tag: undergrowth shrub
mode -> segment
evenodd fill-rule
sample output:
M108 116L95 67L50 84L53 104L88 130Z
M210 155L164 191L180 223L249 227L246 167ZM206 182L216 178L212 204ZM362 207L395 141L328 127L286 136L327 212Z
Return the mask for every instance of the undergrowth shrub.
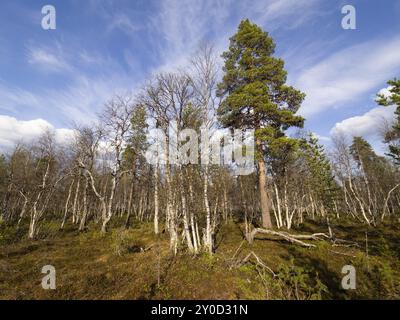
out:
M40 224L37 230L37 234L36 238L39 239L43 239L54 238L58 236L60 228L60 224L59 221L51 220L45 220L40 223Z
M377 289L378 297L376 298L383 299L399 299L400 295L400 278L397 276L396 278L395 272L387 262L381 262L377 265L374 265L371 274L372 281L374 282Z
M119 256L122 256L129 253L139 252L145 247L144 242L140 239L138 239L136 235L130 230L113 230L112 235L111 246L114 253Z
M300 267L293 264L293 260L291 260L290 264L281 264L279 267L275 277L272 277L270 273L264 269L259 269L259 273L267 292L267 298L271 299L294 300L320 300L324 298L324 295L329 293L327 286L320 280L317 272L313 269Z
M5 245L17 242L21 240L26 233L26 232L22 227L18 228L15 226L11 226L6 223L1 217L0 220L0 245Z
M372 258L368 258L364 256L357 259L355 266L357 271L357 287L353 295L356 295L356 298L367 299L400 299L400 274L397 270L393 268L389 262Z

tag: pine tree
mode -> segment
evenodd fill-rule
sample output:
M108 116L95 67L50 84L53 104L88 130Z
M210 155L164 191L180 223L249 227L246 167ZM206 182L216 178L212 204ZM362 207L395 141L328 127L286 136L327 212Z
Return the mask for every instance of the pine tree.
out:
M124 159L124 166L129 167L135 172L135 168L145 161L144 154L148 146L147 139L147 132L148 128L146 110L144 106L138 105L135 109L132 116L131 121L130 135L128 143L125 149L123 157Z
M387 82L390 87L389 89L390 95L389 97L385 96L382 94L377 94L377 100L378 104L384 106L388 106L395 105L396 107L394 123L391 129L386 133L385 138L385 142L389 144L389 151L388 155L393 158L396 164L400 166L400 80L394 79Z
M127 212L125 223L125 228L129 227L131 212L131 204L134 194L135 187L138 183L140 176L146 175L146 171L148 170L148 166L146 166L146 160L144 156L145 152L148 147L147 136L148 129L146 108L142 105L138 104L135 107L130 120L130 125L129 138L123 154L122 165L124 170L129 170L131 178L130 185L130 191ZM155 220L155 224L158 233L158 214ZM155 168L156 173L158 173L157 168Z
M327 158L323 145L319 144L316 136L310 133L308 136L300 140L300 156L305 158L308 174L310 187L325 208L333 209L334 204L333 202L336 196L338 189L338 187L335 182L330 162Z
M391 167L387 160L383 157L376 154L372 147L364 138L360 137L354 137L352 144L350 147L350 152L359 169L361 169L363 174L370 180L374 179L376 180L374 184L378 184L385 176L389 171L391 174Z
M218 96L222 98L221 104L217 111L221 123L224 127L245 129L255 129L256 138L259 185L262 219L263 227L268 228L272 227L270 212L270 200L267 190L267 174L266 163L270 152L274 149L282 149L282 146L293 144L293 140L285 136L285 130L292 126L302 127L304 119L295 115L301 104L305 95L292 87L285 85L287 73L284 69L284 61L273 56L275 48L274 40L259 27L248 20L244 20L240 23L237 33L230 40L229 50L222 55L225 62L223 79L218 88Z
M353 137L353 141L351 146L350 147L350 152L353 157L355 161L359 167L363 165L365 166L369 166L373 163L378 160L379 157L376 154L369 143L363 138L361 137Z

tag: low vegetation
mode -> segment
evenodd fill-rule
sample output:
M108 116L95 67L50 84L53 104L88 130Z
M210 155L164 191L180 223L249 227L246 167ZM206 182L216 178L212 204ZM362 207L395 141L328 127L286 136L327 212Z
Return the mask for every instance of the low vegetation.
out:
M217 247L213 256L206 253L195 256L183 249L176 257L170 252L168 236L164 234L155 237L151 224L141 224L126 230L117 227L112 233L101 234L96 225L90 225L88 232L80 233L71 225L67 224L64 230L53 235L52 224L48 224L42 231L48 237L35 240L21 239L18 231L3 224L1 228L0 271L0 299L7 299L396 299L400 298L400 226L394 222L377 228L332 222L332 230L338 237L348 240L351 246L336 246L325 240L315 242L316 248L306 248L292 245L280 239L267 239L262 235L257 236L251 246L244 240L241 222L229 222L221 227ZM42 266L49 264L56 268L56 290L45 290L41 288ZM341 287L342 267L350 264L356 267L356 290L345 290ZM317 232L326 231L326 225L308 222L298 231ZM242 263L244 259L252 251L270 270L260 265L254 257ZM368 255L366 248L365 234L368 235Z

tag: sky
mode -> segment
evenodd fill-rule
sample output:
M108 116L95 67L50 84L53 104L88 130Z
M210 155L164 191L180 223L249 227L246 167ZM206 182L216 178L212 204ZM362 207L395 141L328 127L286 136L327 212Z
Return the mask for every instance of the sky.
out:
M329 147L332 135L342 131L346 136L363 135L381 154L383 150L380 134L383 121L393 118L393 108L379 107L374 100L377 92L385 92L387 80L400 76L400 0L360 0L356 1L324 0L76 0L2 0L0 4L0 152L7 152L16 142L27 141L39 135L46 127L54 128L60 142L70 136L73 123L91 123L105 103L116 93L135 92L155 73L174 70L186 63L202 42L211 42L219 55L225 50L240 21L246 18L259 25L272 36L276 44L276 56L284 59L289 83L307 94L299 113L306 118L305 129L313 132ZM42 8L51 4L56 10L56 30L42 29ZM342 29L342 8L351 4L356 10L356 30Z

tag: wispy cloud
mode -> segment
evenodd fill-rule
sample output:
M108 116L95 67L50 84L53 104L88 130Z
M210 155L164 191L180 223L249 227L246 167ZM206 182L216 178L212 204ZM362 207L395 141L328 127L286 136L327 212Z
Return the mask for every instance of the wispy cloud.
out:
M142 27L136 24L131 20L129 16L123 13L117 13L111 17L110 22L107 27L108 32L115 31L113 30L121 31L129 35L130 35L135 32L140 30Z
M19 108L34 107L40 107L40 102L36 95L30 92L17 87L7 86L4 82L0 81L0 110L6 111L13 111Z
M296 85L308 94L300 111L303 115L308 116L314 115L327 109L333 107L348 106L361 96L383 83L388 79L394 76L395 72L400 70L400 38L375 40L371 41L346 48L334 54L300 74L296 81Z
M79 54L80 61L85 65L104 65L108 64L109 60L105 58L100 55L101 54L95 53L89 53L87 50L83 49Z
M321 0L300 0L296 1L284 0L257 1L245 0L239 2L231 0L206 0L202 1L186 0L166 0L161 2L158 13L150 19L150 27L154 29L156 36L152 42L156 51L162 60L161 69L169 69L184 63L202 41L207 40L213 42L217 51L221 52L226 49L230 37L236 31L237 25L241 19L248 18L263 26L267 24L268 32L280 28L290 28L302 24L318 12L318 4ZM301 8L302 15L297 14Z
M120 74L114 75L92 76L92 77L81 74L77 74L69 86L65 87L61 90L49 88L45 88L32 92L0 84L0 111L6 112L12 112L15 116L24 115L26 118L26 113L29 109L29 114L36 116L44 114L48 117L51 113L57 115L57 122L67 126L74 122L87 124L96 120L97 114L108 100L115 94L122 94L133 91L135 88L129 76Z
M37 67L41 68L46 71L62 72L71 70L71 66L66 60L64 56L63 50L58 43L54 48L44 47L29 46L27 52L27 59L29 64L39 66Z
M262 1L258 2L254 5L248 2L245 2L246 8L243 9L247 10L259 23L267 24L268 30L273 31L282 28L292 29L297 27L313 18L316 15L320 14L321 10L319 5L322 1L318 0L300 0L296 1L290 0L271 0L266 2Z
M65 123L70 122L90 123L96 119L96 113L100 111L104 104L115 94L120 94L128 92L134 89L133 85L128 77L114 75L114 76L93 77L79 76L72 84L61 91L57 90L47 90L44 94L47 104L51 108L56 108L65 120Z

